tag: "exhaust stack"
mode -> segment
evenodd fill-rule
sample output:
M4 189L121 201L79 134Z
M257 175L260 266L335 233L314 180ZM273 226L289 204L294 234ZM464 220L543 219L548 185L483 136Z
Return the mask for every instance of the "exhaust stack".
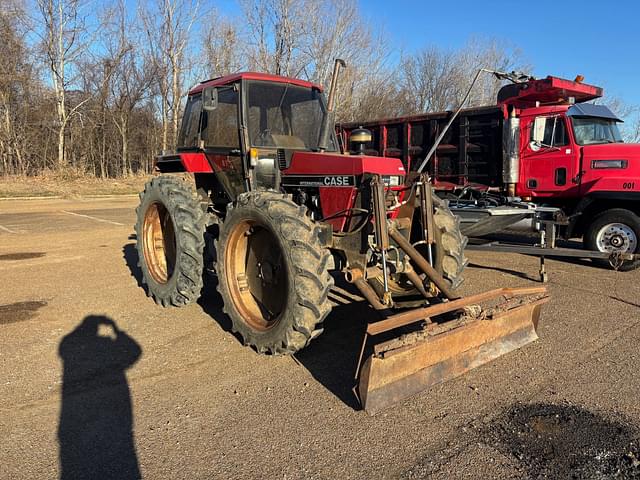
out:
M324 152L328 145L332 130L335 128L335 115L334 111L335 103L335 94L336 96L340 67L346 68L346 63L341 59L337 58L335 61L328 95L327 106L327 111L323 123L322 123L318 148L320 152Z
M515 114L515 109L512 109L507 120L504 124L503 139L503 183L506 187L508 196L515 197L515 187L518 182L519 174L520 152L519 153L520 143L520 119Z

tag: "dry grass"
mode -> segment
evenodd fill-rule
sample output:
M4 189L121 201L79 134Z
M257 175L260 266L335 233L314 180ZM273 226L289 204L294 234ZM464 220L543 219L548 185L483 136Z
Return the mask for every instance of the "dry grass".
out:
M111 195L132 194L140 192L143 188L144 184L151 176L145 175L138 175L117 179L101 179L71 172L63 173L46 173L36 176L0 176L0 198L6 198L59 196L65 198L74 198L95 195Z

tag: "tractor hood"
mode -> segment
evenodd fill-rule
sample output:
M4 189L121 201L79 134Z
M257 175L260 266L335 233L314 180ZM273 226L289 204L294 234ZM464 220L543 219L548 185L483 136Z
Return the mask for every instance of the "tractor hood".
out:
M358 189L365 174L377 174L383 177L383 181L390 186L401 188L404 183L406 172L400 159L392 158L342 154L326 152L317 152L297 151L292 154L290 167L282 171L281 186L290 189L318 189L323 218L337 216L326 221L333 226L334 231L342 231L345 227L347 220L347 215L336 216L352 207L358 194Z
M333 153L305 152L298 151L293 153L289 168L283 171L283 176L302 175L313 177L329 177L317 179L321 185L332 186L343 186L335 183L343 180L333 179L332 176L340 176L359 177L366 173L388 176L403 176L407 173L400 159L394 158L353 155L348 155Z

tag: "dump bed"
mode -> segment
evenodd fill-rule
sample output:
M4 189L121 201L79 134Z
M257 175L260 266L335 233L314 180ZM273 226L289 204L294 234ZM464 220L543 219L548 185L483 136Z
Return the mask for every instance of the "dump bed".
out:
M439 145L427 169L434 180L436 188L445 190L460 186L473 185L477 187L502 187L502 139L503 117L500 107L490 106L462 110ZM373 141L366 144L365 153L371 155L400 158L407 170L416 170L449 120L453 112L439 112L411 116L363 122L338 124L336 128L346 150L349 150L349 134L356 128L363 127L373 131Z

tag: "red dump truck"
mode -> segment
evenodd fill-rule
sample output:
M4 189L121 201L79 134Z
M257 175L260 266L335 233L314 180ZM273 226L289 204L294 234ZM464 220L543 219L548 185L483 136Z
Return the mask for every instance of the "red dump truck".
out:
M351 132L362 127L372 131L372 141L365 145L365 154L400 158L408 172L418 169L430 149L436 146L425 170L433 179L435 187L460 217L469 236L485 235L526 220L530 225L543 213L555 210L559 234L565 238L582 237L587 250L605 253L640 253L640 145L624 143L617 125L622 121L605 106L586 103L603 95L602 88L582 83L580 77L573 81L550 76L543 79L526 78L504 86L498 92L497 105L461 110L447 129L454 112L430 113L406 117L342 124L337 127L342 144L348 146ZM637 259L625 262L622 269L631 269L640 265ZM436 140L445 129L441 142Z

